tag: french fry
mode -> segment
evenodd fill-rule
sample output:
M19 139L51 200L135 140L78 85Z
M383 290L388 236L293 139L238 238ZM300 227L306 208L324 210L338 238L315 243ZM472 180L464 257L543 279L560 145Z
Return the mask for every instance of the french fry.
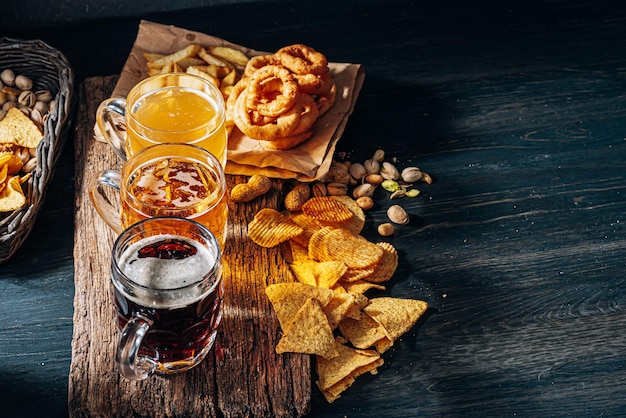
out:
M232 64L218 57L211 54L204 48L200 48L198 52L198 56L202 59L208 64L211 64L222 67L232 67Z
M249 59L244 53L236 49L228 47L220 46L209 47L209 52L213 55L228 61L229 62L241 66L245 66Z
M166 55L153 61L155 63L166 63L171 61L173 62L177 62L182 60L196 55L201 47L199 44L191 44L186 47L182 49L171 54Z

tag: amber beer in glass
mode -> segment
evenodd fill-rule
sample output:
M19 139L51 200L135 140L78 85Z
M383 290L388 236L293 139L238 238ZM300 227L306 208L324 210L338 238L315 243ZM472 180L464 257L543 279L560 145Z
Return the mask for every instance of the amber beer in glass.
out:
M224 167L226 163L227 135L225 123L225 106L223 97L218 88L206 79L186 73L170 73L150 77L140 82L132 88L125 99L113 98L102 101L96 113L96 120L101 134L120 157L126 160L141 150L149 146L161 143L181 143L192 144L211 152ZM124 130L119 127L120 123L115 123L115 118L121 116L124 120Z
M222 166L212 154L196 146L184 144L160 144L143 149L132 157L125 163L121 172L110 170L103 171L91 180L89 188L91 200L100 216L118 233L135 223L151 217L164 216L178 217L191 219L207 227L215 236L220 246L224 246L228 213L226 182ZM119 192L119 209L112 204L105 192L105 187L111 187Z
M120 373L128 379L137 380L145 379L152 374L170 374L188 370L201 362L213 346L221 318L221 307L224 291L220 250L216 240L207 228L189 219L167 217L163 218L151 218L133 225L121 233L113 246L111 262L111 292L117 318L116 322L120 335L116 348L115 361Z

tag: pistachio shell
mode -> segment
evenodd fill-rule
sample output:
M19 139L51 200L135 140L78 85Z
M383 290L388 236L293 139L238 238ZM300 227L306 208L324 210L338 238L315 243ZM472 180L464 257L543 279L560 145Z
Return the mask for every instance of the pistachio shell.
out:
M31 90L33 86L33 83L31 79L26 76L22 75L17 75L14 80L15 84L16 87L22 90Z
M402 171L401 176L402 180L406 182L411 183L419 181L422 177L423 174L419 168L415 167L407 167Z
M372 159L380 163L382 163L384 160L385 154L384 150L380 149L379 149L375 151L373 156Z
M410 220L408 214L401 206L397 205L393 205L388 208L387 213L389 220L397 224L403 225L408 224Z
M385 179L396 180L399 178L399 174L398 170L394 165L389 162L383 162L380 172L380 173Z
M356 200L357 199L364 196L371 197L372 197L374 193L375 187L374 185L368 183L364 183L353 190L353 196Z
M377 161L373 159L368 159L363 164L368 174L378 174L380 171L380 163Z
M4 69L0 74L0 79L5 85L10 86L14 85L15 81L15 76L14 72L10 69Z
M352 177L355 179L360 181L363 177L367 175L367 172L363 164L359 163L354 163L350 165L349 171Z

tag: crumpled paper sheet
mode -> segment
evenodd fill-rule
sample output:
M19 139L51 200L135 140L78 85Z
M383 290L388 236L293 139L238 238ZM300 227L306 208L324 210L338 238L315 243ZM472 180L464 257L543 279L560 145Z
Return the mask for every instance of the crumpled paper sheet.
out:
M235 127L229 137L226 173L242 175L263 174L272 178L295 179L305 182L317 180L324 176L331 164L336 145L342 134L353 110L365 76L364 70L360 64L342 63L329 63L330 73L337 87L337 98L333 107L315 123L313 136L302 144L290 150L271 150L263 148L258 142L245 136ZM231 43L223 39L173 26L146 21L141 21L136 39L111 97L124 97L136 83L147 77L147 67L143 52L168 54L184 48L191 43L198 43L204 46L228 46L241 50L249 56L259 55L266 53ZM95 130L96 138L104 141L96 126Z

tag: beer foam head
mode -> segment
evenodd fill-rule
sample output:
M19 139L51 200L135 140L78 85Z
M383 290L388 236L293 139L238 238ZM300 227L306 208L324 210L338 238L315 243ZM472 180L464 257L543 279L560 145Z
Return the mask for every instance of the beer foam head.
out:
M203 296L206 292L201 290L213 287L214 283L200 287L192 285L204 282L213 271L218 257L207 247L182 236L172 235L159 235L145 238L138 241L129 246L121 255L117 263L121 272L135 284L141 286L132 294L124 294L143 306L159 307L179 305L181 306L192 302ZM176 258L140 257L139 252L142 248L166 240L179 240L194 246L198 252L185 258ZM214 281L218 280L220 276L216 275Z

